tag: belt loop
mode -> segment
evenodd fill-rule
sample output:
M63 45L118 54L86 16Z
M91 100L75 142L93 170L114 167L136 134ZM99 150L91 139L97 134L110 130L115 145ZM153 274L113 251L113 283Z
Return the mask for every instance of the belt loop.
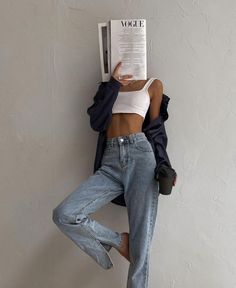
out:
M134 143L135 134L133 134L131 138L131 143Z

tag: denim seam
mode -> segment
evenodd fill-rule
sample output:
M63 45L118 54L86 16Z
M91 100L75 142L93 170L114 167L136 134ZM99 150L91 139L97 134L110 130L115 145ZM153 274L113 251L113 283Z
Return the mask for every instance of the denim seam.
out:
M119 244L118 245L120 249L122 241L123 240L121 235L120 233L120 239Z
M88 202L86 206L85 206L81 209L80 209L79 213L83 213L85 209L86 207L87 209L87 205L88 206L94 202L98 200L96 199L91 200L93 201ZM78 209L76 208L71 212L71 214L75 214L73 213ZM110 190L105 191L110 193L111 190ZM108 194L107 192L106 196Z
M150 234L152 230L153 222L154 202L154 198L152 198L152 202L151 209L152 209L151 214L151 218L149 227L148 232L148 245L146 253L147 253L145 263L145 284L144 288L148 287L147 286L148 277L147 270L147 263L149 259L150 243L151 243L150 238L151 240L151 234Z
M82 208L82 209L78 212L83 213L85 209L86 208L91 204L96 201L97 201L97 199L93 199L93 200L87 203L87 205ZM108 189L107 192L110 192ZM76 210L77 209L75 209L72 213ZM85 191L86 191L86 190L85 189Z
M90 235L97 243L103 251L104 252L105 252L109 259L111 263L109 263L109 267L112 267L113 265L113 263L111 257L110 258L109 254L105 248L100 242L98 239L97 240L93 233L87 229L87 231ZM85 227L88 228L90 227Z

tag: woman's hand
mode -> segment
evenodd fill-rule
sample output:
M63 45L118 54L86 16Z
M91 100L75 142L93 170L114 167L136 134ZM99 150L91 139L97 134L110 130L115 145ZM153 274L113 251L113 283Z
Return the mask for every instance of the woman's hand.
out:
M112 74L113 78L114 78L118 81L124 86L128 85L130 83L134 81L132 80L128 80L128 79L133 77L133 75L129 74L124 75L120 75L120 72L119 71L122 61L118 62L118 63L114 69L113 73Z

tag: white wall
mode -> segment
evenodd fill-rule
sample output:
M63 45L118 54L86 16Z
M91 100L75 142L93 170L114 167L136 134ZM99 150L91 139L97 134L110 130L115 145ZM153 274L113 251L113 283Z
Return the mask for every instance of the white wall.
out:
M97 33L97 23L111 19L130 18L146 18L148 38L148 77L157 77L163 82L165 93L172 99L169 103L169 118L166 124L169 139L168 150L173 166L178 173L177 185L170 196L160 195L158 213L150 263L149 287L182 288L236 288L236 226L235 222L236 176L235 96L236 88L236 2L232 0L125 1L13 0L0 1L0 158L0 186L1 190L0 213L1 235L0 286L4 288L49 288L79 287L83 288L106 287L125 287L128 266L128 262L112 248L111 256L115 265L114 269L104 270L60 232L52 221L52 209L82 181L92 173L97 133L91 130L86 109L91 103L93 95L101 78L100 72ZM95 219L115 230L124 231L128 229L126 208L110 203L93 215Z

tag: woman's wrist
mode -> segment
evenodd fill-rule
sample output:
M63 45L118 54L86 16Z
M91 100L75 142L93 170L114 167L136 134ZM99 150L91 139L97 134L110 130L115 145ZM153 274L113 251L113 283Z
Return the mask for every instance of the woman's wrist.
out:
M109 82L110 84L111 82L112 86L114 86L118 88L120 88L121 84L116 78L113 78L115 77L111 75Z

